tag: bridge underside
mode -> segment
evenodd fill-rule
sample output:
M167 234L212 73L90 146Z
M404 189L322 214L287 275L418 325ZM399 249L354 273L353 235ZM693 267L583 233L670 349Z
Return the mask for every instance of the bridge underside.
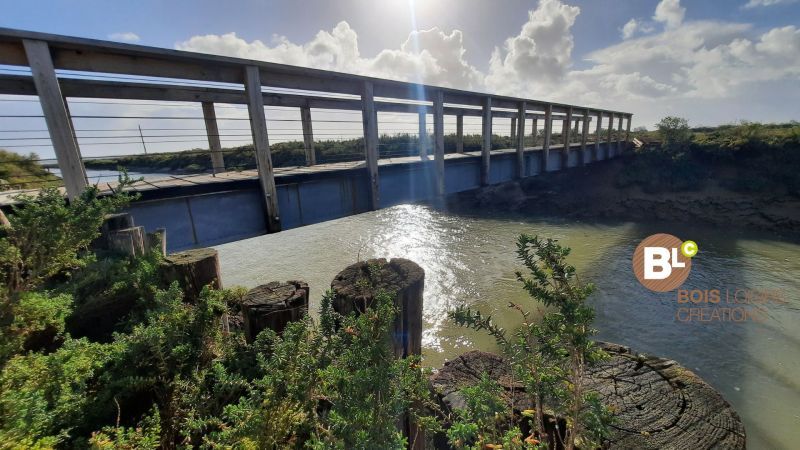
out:
M162 227L167 230L169 252L193 247L214 245L260 235L268 232L257 172L253 170L170 180L137 184L136 189L143 196L129 208L136 223L145 227L148 232ZM284 230L370 211L370 187L364 161L276 169L275 176L281 223ZM380 159L380 208L406 203L429 200L437 197L433 161L423 161L416 157ZM445 193L450 194L479 188L481 184L481 152L445 154ZM516 179L516 149L494 150L491 155L490 185ZM596 156L594 144L586 148L584 159L589 164L618 156L621 152L615 143L601 143ZM535 176L542 172L542 148L525 148L525 176ZM548 171L561 170L563 146L553 146L548 159ZM580 165L581 145L575 144L569 149L568 168Z

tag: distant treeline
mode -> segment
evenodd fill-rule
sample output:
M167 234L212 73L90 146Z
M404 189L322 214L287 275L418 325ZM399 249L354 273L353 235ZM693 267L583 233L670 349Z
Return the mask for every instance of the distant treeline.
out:
M143 171L197 173L211 171L210 150L198 148L186 151L128 156L110 159L92 159L85 162L86 168L97 169L115 169L120 166L134 171ZM364 144L362 138L338 140L314 140L314 146L317 163L364 160ZM381 158L419 155L419 140L416 134L384 134L379 137L379 152ZM303 141L289 141L270 144L273 166L284 167L306 165ZM239 170L255 168L255 162L252 144L241 146L223 148L226 170ZM478 134L463 135L464 151L480 151L482 144L482 135ZM510 136L492 135L492 149L511 148L513 145ZM446 134L444 138L445 153L456 153L456 134ZM533 137L529 134L525 135L525 146L533 146ZM432 153L432 137L429 136L427 145L428 153ZM553 134L552 143L560 143L560 134ZM536 145L541 145L541 136Z

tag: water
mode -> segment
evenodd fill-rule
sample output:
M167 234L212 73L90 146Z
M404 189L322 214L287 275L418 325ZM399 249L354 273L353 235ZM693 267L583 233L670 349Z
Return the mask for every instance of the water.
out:
M442 212L420 205L404 205L219 246L224 284L250 287L273 280L305 279L312 289L312 310L316 310L320 296L336 274L348 264L371 257L405 257L426 269L423 348L426 366L439 367L446 359L471 349L494 350L494 342L483 334L455 327L446 317L446 312L463 303L493 315L502 327L515 327L521 320L505 306L509 301L528 302L513 274L519 267L514 253L516 237L522 232L555 238L573 249L570 258L584 281L596 283L597 291L592 298L597 311L598 338L631 346L636 350L674 359L697 373L730 400L745 422L749 449L795 448L800 439L800 297L797 293L800 274L800 245L775 240L767 236L680 225L623 223L605 224L513 216L462 215ZM683 323L676 320L676 293L654 293L642 287L631 272L630 259L639 240L660 231L696 241L700 248L685 287L701 289L727 288L782 289L788 304L769 306L764 323Z
M119 171L111 169L95 170L97 169L85 169L87 177L90 184L113 182L117 181L120 173ZM128 173L131 178L137 178L141 177L147 180L155 180L169 178L170 174L166 173L155 173L135 172L129 171ZM61 176L61 172L59 168L52 168L48 170L59 177Z

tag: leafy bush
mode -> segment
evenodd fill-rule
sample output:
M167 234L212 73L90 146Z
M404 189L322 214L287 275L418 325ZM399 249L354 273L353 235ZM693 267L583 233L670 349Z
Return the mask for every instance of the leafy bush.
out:
M596 394L587 390L583 383L586 368L608 356L590 339L597 332L590 327L594 319L594 310L585 302L595 287L579 283L574 266L567 265L566 258L571 251L550 238L545 240L522 234L517 243L517 256L529 272L527 276L518 271L516 276L532 299L550 309L538 323L532 321L531 313L519 305L509 302L509 307L519 312L524 323L509 336L488 317L464 307L458 308L449 315L459 325L485 331L495 338L510 366L516 379L520 380L534 405L531 435L523 441L525 446L548 445L554 448L559 444L570 450L578 443L585 448L596 448L609 434L607 427L611 419L610 412L599 403ZM492 423L485 421L476 422L483 444L489 444L488 439L496 440L501 433L499 429L485 431ZM564 420L566 429L553 432L545 420L545 410L551 411L553 416ZM461 416L474 419L475 411L482 411L474 405L469 407L473 412ZM521 433L518 427L512 427L505 435L517 436ZM493 405L492 401L473 395L482 405ZM487 385L482 395L490 395L495 390ZM513 416L513 411L509 411L507 416ZM485 413L495 410L489 407Z

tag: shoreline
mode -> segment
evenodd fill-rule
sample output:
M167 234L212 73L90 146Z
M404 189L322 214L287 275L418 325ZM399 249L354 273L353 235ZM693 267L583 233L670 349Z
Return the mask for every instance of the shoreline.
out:
M484 211L520 213L541 216L553 216L566 219L617 220L640 222L691 223L696 225L729 227L737 230L775 233L782 237L793 239L800 238L800 199L789 195L734 192L721 186L718 177L709 178L702 189L696 191L648 193L637 187L618 188L613 184L616 177L626 166L632 156L595 164L589 168L575 168L562 172L556 172L480 188L448 197L446 206L454 211L476 209Z

